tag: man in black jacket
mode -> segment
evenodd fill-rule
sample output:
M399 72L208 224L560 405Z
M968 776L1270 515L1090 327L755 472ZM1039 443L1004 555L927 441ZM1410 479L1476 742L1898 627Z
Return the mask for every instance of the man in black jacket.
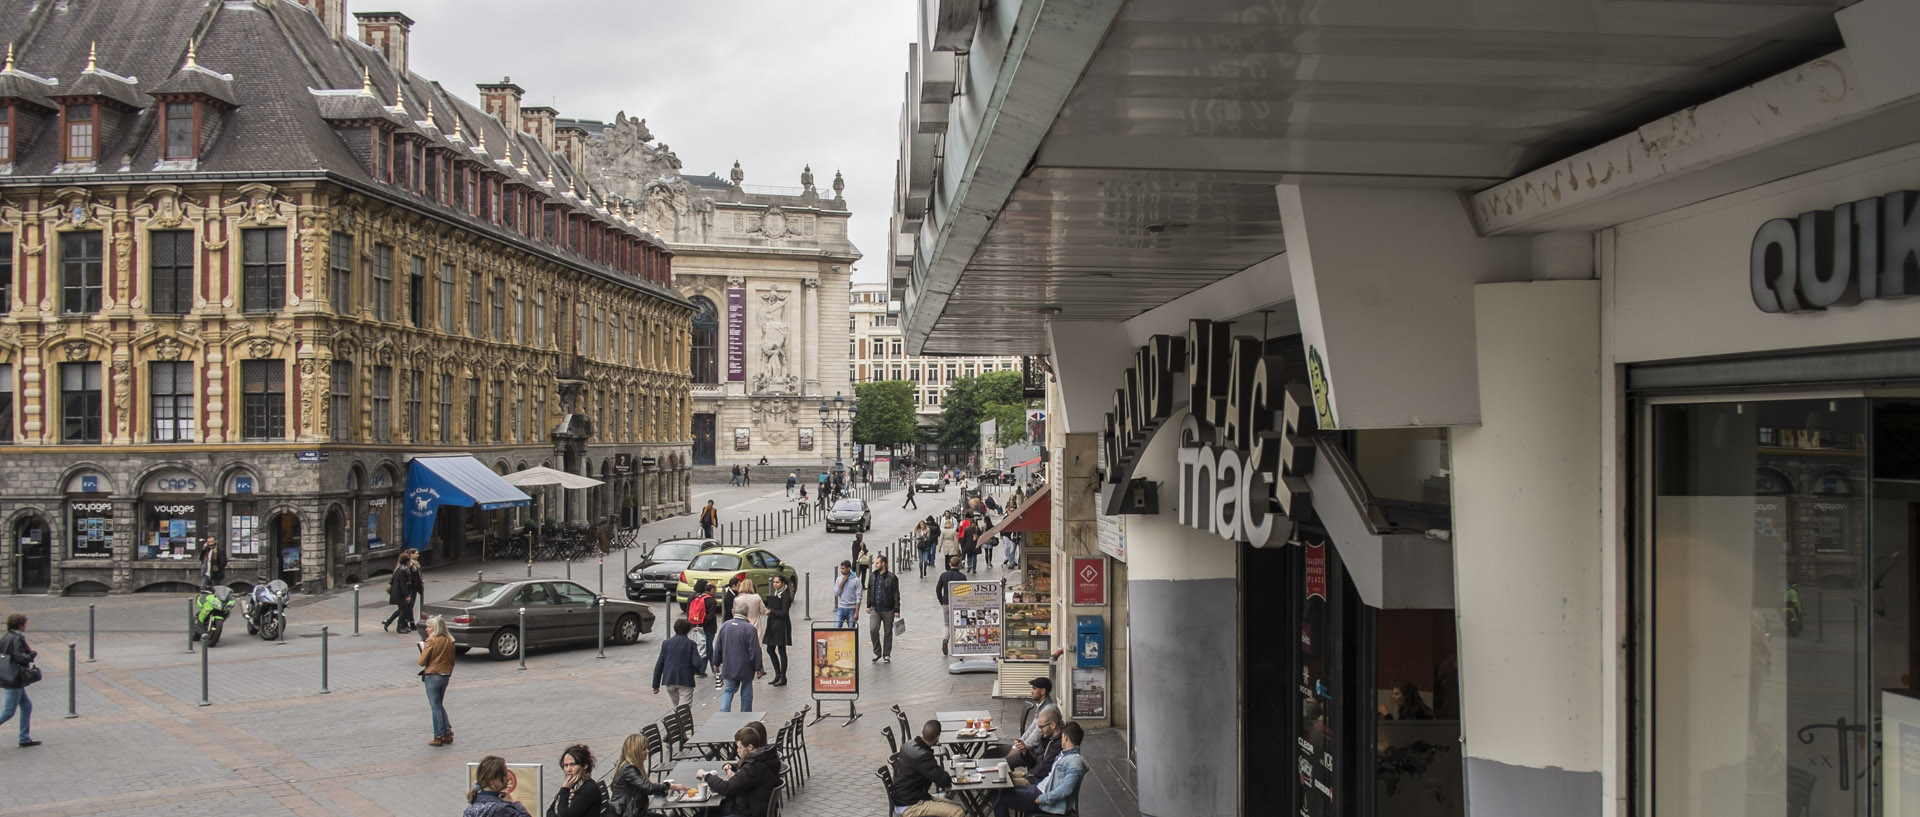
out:
M940 742L941 726L937 720L929 720L924 725L920 736L914 738L890 759L893 781L888 793L892 806L905 808L902 817L964 817L965 809L958 803L933 797L928 789L930 785L946 789L953 785L951 777L942 767L932 748Z
M936 598L943 607L943 619L947 619L946 610L950 602L949 587L953 582L962 581L967 581L967 577L960 569L959 565L960 557L950 556L946 559L947 569L939 576L936 588ZM943 636L942 649L943 655L948 654L949 648L947 639Z
M1013 776L1017 785L1029 785L1046 777L1050 772L1062 749L1061 738L1061 715L1057 708L1041 709L1037 715L1040 743L1021 752L1011 753L1008 758L1009 766L1014 767ZM1031 767L1023 772L1019 767Z
M900 615L900 597L897 577L888 570L887 557L880 555L873 558L873 572L867 584L867 606L870 616L870 634L872 638L874 654L873 661L889 663L894 631L894 622Z

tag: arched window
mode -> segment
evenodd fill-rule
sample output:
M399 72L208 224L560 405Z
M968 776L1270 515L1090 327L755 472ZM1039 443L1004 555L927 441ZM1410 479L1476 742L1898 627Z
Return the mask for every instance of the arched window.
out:
M717 308L712 301L702 296L694 296L692 300L696 309L691 326L691 377L694 384L716 384L720 381L717 352L717 342L719 325Z

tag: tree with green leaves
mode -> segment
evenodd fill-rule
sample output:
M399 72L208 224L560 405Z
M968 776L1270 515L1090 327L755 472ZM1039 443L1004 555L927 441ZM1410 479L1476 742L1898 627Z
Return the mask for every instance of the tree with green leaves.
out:
M1028 403L1022 396L1021 373L1009 370L985 373L976 377L963 377L952 382L942 400L942 407L937 436L939 445L944 448L975 448L979 442L979 425L989 419L999 420L997 434L1004 445L1011 433L1016 441L1026 435L1024 416ZM1010 407L1013 419L1004 419Z
M859 403L852 431L852 440L857 444L868 444L886 447L911 446L916 438L915 409L913 399L913 385L903 379L855 384L855 396Z

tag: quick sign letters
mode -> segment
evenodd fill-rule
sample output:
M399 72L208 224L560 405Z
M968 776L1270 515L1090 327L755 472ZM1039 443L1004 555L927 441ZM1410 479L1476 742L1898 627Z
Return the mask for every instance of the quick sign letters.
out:
M1920 293L1920 192L1903 190L1834 207L1830 210L1802 213L1796 219L1778 218L1767 221L1756 231L1750 249L1750 284L1753 301L1762 312L1776 313L1820 310L1830 306L1851 306L1862 300L1900 298Z

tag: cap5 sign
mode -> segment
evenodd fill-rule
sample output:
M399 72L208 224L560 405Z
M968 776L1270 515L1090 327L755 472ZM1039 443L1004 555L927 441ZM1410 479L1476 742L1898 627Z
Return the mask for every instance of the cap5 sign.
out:
M1115 392L1113 412L1105 416L1109 493L1106 514L1121 513L1123 491L1148 443L1177 409L1176 393L1185 398L1189 414L1180 422L1178 513L1179 523L1229 539L1264 546L1280 543L1290 531L1289 518L1304 518L1310 511L1305 476L1313 466L1314 396L1306 383L1285 383L1283 359L1262 353L1262 340L1249 336L1231 337L1229 324L1192 319L1186 337L1156 335L1136 352L1135 365L1125 373L1125 387ZM1186 388L1176 391L1176 378L1184 378Z

